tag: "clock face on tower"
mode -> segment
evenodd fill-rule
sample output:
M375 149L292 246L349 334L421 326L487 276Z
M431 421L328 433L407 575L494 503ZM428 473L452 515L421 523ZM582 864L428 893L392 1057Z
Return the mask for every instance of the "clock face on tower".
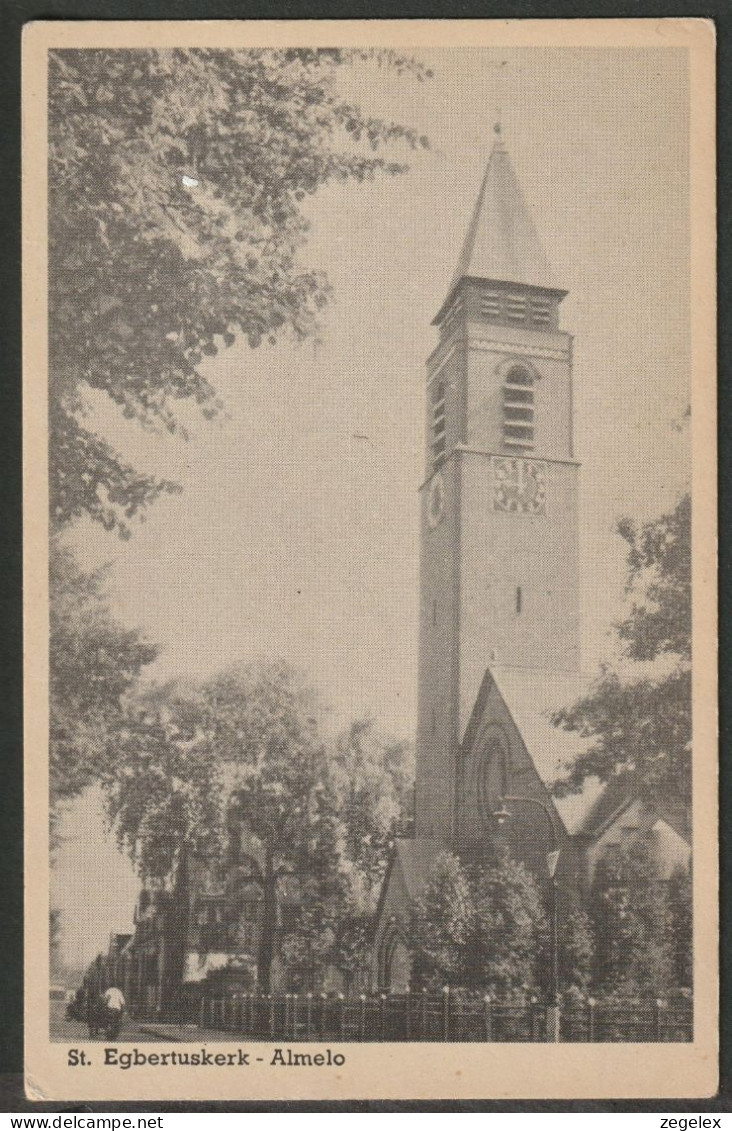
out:
M493 484L493 509L499 511L537 515L545 515L546 493L546 462L519 458L492 458Z
M434 476L430 484L427 505L427 517L430 528L434 529L442 519L444 511L445 493L443 478L439 471Z

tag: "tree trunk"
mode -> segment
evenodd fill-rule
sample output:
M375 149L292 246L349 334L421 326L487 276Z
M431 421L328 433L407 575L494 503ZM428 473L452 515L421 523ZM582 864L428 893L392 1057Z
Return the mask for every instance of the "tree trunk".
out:
M173 896L165 913L164 943L160 957L158 1002L161 1012L173 1014L180 1008L183 982L190 916L190 869L187 846L182 846L180 854Z
M257 980L261 993L271 993L271 968L275 953L275 947L277 924L277 879L274 868L272 852L267 848L265 856L265 862L263 878L263 910L260 941L258 951Z

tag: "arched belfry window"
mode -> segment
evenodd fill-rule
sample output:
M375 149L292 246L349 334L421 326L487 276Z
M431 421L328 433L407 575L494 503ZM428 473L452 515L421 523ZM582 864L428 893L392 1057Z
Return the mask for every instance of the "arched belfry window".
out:
M532 449L534 445L534 434L535 414L534 391L535 378L533 373L526 365L514 364L506 371L503 388L503 425L504 443L510 447L520 449Z
M509 791L509 751L507 739L503 731L498 726L490 726L481 746L477 762L477 800L480 819L486 831L491 827L493 815L500 805L501 800Z

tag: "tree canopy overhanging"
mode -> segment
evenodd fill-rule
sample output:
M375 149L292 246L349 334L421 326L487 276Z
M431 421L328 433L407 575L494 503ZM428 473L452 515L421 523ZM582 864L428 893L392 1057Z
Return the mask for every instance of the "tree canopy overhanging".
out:
M405 126L370 116L339 95L338 72L359 59L421 79L430 73L417 62L389 51L319 50L213 50L199 49L59 50L49 56L49 211L51 518L57 528L84 514L124 536L156 495L177 489L170 481L137 471L111 444L86 427L85 410L91 389L109 397L123 415L149 428L181 432L178 403L190 399L209 418L221 410L221 400L200 365L242 335L252 348L288 332L299 339L311 333L329 292L327 279L300 261L308 224L302 209L304 200L330 181L360 181L405 170L404 162L386 159L379 150L396 143L402 153L427 145L426 139Z
M396 145L403 155L427 143L410 128L369 116L339 94L338 74L361 61L421 80L430 73L413 60L390 51L322 50L57 50L49 54L49 482L51 529L57 536L85 517L126 538L159 494L180 489L170 480L138 470L106 437L96 433L88 407L95 397L107 397L123 416L148 429L184 433L178 408L186 400L209 419L224 407L201 365L242 336L252 348L287 333L299 340L312 333L329 292L327 278L307 267L303 252L308 226L302 207L306 198L331 181L360 181L405 169L403 161L387 160L381 150ZM126 691L157 649L113 622L100 575L77 566L67 543L58 549L52 568L51 715L52 803L70 799L104 774L107 745L123 693L111 673L118 664ZM94 661L104 635L104 659L99 669Z

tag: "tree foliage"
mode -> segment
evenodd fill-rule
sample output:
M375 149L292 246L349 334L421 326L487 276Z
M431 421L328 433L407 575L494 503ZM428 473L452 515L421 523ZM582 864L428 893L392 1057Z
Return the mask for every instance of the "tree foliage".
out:
M57 50L49 55L49 207L51 518L59 526L83 514L126 536L131 521L161 492L175 489L172 483L138 471L86 425L85 412L91 390L110 398L124 416L156 430L182 431L177 404L190 399L209 418L223 407L201 364L242 336L254 347L288 332L299 338L311 333L329 291L326 278L302 265L298 254L309 226L301 208L305 199L329 182L366 179L405 168L377 151L396 142L406 151L427 143L407 127L368 116L338 95L338 73L357 57L422 79L428 71L395 53L340 50L215 50L211 49Z
M432 866L425 886L415 902L411 935L413 940L413 962L412 975L414 988L439 988L443 986L466 986L470 977L470 950L475 924L475 905L474 892L468 876L459 858L452 853L439 853Z
M386 869L396 823L412 816L414 773L414 749L409 743L389 741L380 736L373 718L356 719L337 739L329 761L329 777L343 825L342 865L347 873L353 906L367 915L373 913Z
M362 761L368 748L368 773L355 773L344 805L344 774L355 755L350 742L342 740L336 760L319 733L317 699L285 663L270 663L227 671L200 686L168 685L151 689L128 704L126 728L106 780L110 814L121 846L131 854L144 878L175 887L182 862L199 861L212 873L231 866L232 845L243 837L257 847L263 918L258 958L260 984L268 988L272 963L279 947L300 970L322 969L327 960L352 976L366 960L366 930L376 876L373 854L379 852L386 820L395 804L388 786L378 786L378 764L393 763L395 780L402 781L396 744L382 744L373 736L371 723L355 726ZM292 915L282 929L278 911L284 884L297 893ZM358 850L356 860L348 854L354 844Z
M489 863L468 870L454 854L440 853L433 864L425 888L416 901L413 922L413 978L415 988L449 986L487 990L503 998L537 989L540 985L542 956L546 942L546 915L540 890L533 876L523 865L503 851Z
M691 787L691 545L690 498L687 493L670 512L638 528L628 518L620 522L617 529L628 545L628 593L632 604L628 615L616 628L626 659L643 667L624 675L605 665L587 695L554 716L555 724L591 739L586 752L577 759L554 788L558 796L580 790L588 777L594 776L605 782L631 772L642 795L650 800L689 804Z
M164 685L151 685L126 704L124 724L118 736L116 756L105 768L103 779L109 811L120 846L130 854L143 880L173 886L180 861L187 855L193 858L209 856L214 867L221 861L226 835L226 813L222 803L222 767L218 764L205 714L206 702L201 688L172 683Z
M596 944L592 921L587 911L578 905L567 909L565 915L559 925L559 962L558 967L559 985L563 993L574 990L580 993L586 993L592 984L595 968Z
M667 892L672 939L671 944L673 985L690 989L693 985L693 892L691 868L676 868L670 877Z
M70 550L52 543L50 565L50 584L54 597L50 610L50 788L52 807L75 796L99 777L113 753L123 713L125 697L144 667L155 659L158 650L132 630L124 629L111 614L106 589L106 573L104 569L88 572L81 570Z
M472 949L476 962L476 985L505 1000L519 993L536 992L541 986L547 936L547 920L542 893L533 875L522 862L514 860L504 849L491 864L479 870L475 888L475 942Z
M590 906L597 942L597 987L599 991L627 996L663 994L671 989L690 984L686 979L691 963L690 915L683 897L675 899L668 883L658 878L658 866L647 845L637 842L600 861L594 878ZM680 892L688 890L682 873L678 873L675 882Z
M358 58L422 79L427 72L406 58L387 52L290 50L272 51L90 49L53 51L49 56L49 405L51 522L57 532L84 515L125 537L159 493L177 490L176 484L137 469L90 425L90 407L99 396L148 429L184 433L178 406L188 400L209 418L223 407L202 365L242 335L254 347L288 332L299 339L312 332L328 293L327 280L299 262L308 226L302 208L306 198L328 182L365 179L404 168L379 152L395 143L405 152L424 144L410 129L365 115L338 95L338 75ZM84 574L65 549L51 566L51 773L53 798L72 798L101 772L108 728L121 699L156 651L137 635L123 631L110 617L100 575ZM146 727L140 716L129 723L135 735Z

